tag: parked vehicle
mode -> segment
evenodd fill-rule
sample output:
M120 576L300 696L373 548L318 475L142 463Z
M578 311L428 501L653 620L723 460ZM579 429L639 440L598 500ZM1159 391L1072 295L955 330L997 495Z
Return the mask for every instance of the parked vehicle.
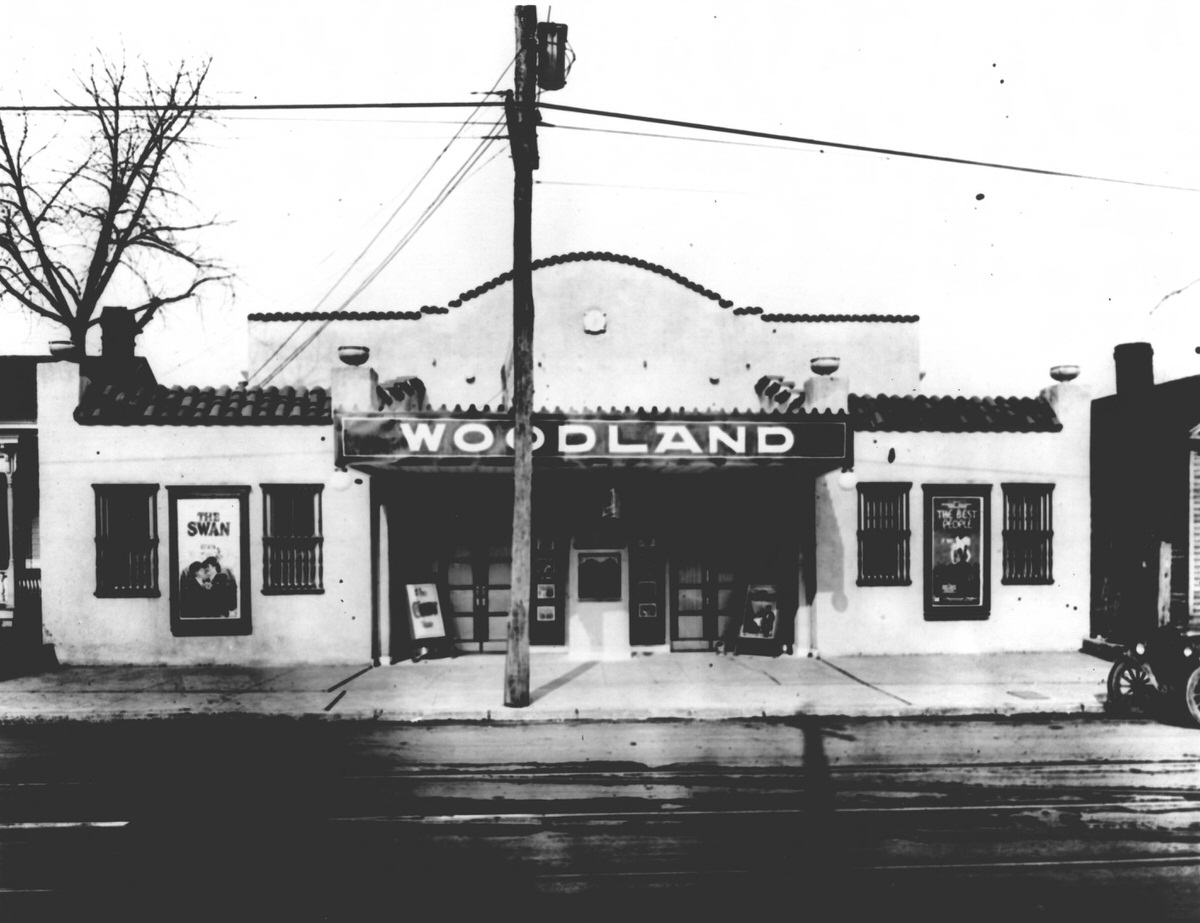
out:
M1107 684L1107 704L1110 712L1127 713L1137 710L1148 711L1160 706L1175 707L1183 705L1187 716L1193 724L1200 726L1200 635L1190 633L1177 626L1165 626L1157 631L1147 640L1131 645L1118 656L1109 673Z

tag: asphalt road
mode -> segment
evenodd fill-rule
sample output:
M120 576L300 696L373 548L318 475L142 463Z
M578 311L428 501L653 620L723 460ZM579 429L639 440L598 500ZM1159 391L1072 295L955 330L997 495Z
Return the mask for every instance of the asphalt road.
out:
M596 914L676 919L681 912L735 919L797 913L812 919L876 919L880 914L925 920L1200 920L1200 731L1153 722L1084 717L1067 720L962 720L762 721L400 726L366 722L207 718L93 724L57 723L0 726L0 919L356 919L383 912L458 919L469 913L561 919Z

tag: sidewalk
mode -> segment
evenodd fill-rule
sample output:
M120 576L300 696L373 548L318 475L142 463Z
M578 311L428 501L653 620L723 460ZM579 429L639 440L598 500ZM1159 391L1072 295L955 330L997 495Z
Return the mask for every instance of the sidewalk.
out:
M722 719L808 715L860 717L1102 713L1108 662L1082 652L969 655L872 656L825 659L697 654L652 655L617 661L579 661L558 653L537 653L531 657L531 705L520 709L503 706L504 656L478 655L384 666L352 665L277 667L64 667L44 673L0 681L0 722L131 719L226 714L413 722Z

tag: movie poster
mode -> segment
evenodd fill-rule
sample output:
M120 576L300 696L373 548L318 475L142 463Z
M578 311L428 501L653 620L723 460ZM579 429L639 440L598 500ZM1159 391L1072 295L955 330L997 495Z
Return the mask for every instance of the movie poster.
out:
M932 600L934 605L977 605L981 603L982 519L982 500L977 497L936 497L933 502L934 527Z
M964 617L987 614L988 601L987 497L977 488L959 488L926 492L927 565L926 578L926 604L928 610L941 610L950 618L956 610Z
M171 618L172 632L177 635L235 635L251 633L249 604L250 598L247 588L249 553L247 527L249 487L169 487L172 597Z
M184 619L240 619L238 585L244 575L240 574L241 539L240 505L237 497L180 498L177 502L177 543L179 565L179 618Z

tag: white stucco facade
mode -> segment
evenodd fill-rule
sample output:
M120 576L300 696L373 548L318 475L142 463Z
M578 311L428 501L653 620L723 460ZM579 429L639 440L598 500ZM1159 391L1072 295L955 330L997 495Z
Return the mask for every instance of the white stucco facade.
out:
M916 318L774 314L737 309L642 267L588 260L546 267L536 272L535 407L546 413L571 409L630 424L634 439L662 424L683 439L687 425L752 426L783 420L799 434L832 418L852 436L838 453L786 459L644 457L561 463L534 489L554 515L545 533L563 553L546 585L546 608L557 607L537 649L566 650L585 659L726 649L756 584L779 583L784 645L793 656L1073 650L1089 632L1089 397L1071 380L1046 388L1030 422L1003 421L978 400L973 423L933 422L931 399L920 396L919 326ZM407 466L380 458L337 473L337 408L378 415L443 412L508 404L511 291L500 284L447 311L388 318L315 318L321 333L270 385L332 388L321 419L154 418L153 424L120 413L79 423L80 366L46 361L37 373L43 636L64 663L268 664L385 662L408 654L405 584L437 583L450 632L461 632L461 649L500 650L508 596L507 529L511 527L511 484L502 459ZM172 624L170 493L200 486L247 490L249 632L180 636ZM987 498L988 603L984 616L928 618L924 486L967 485ZM97 485L156 485L158 593L115 598L97 593ZM320 485L323 588L319 593L264 593L264 485ZM908 581L902 585L860 585L858 484L909 483ZM1002 579L1004 484L1052 486L1053 579L1020 586ZM580 551L601 547L617 557L621 591L590 598L579 590ZM610 546L595 544L598 506L578 498L611 489L624 495L631 524ZM280 346L299 321L251 320L251 370ZM375 384L409 376L420 378L427 402L415 410L387 404ZM807 395L790 415L758 394L767 376ZM894 395L880 418L855 419L855 395ZM336 351L347 344L370 347L368 365L341 365ZM837 356L836 374L815 374L811 359ZM637 619L646 607L666 627L657 635ZM119 412L126 397L117 388L105 399ZM638 539L656 542L652 558L635 549Z
M79 367L71 363L46 363L39 375L43 629L46 642L54 645L59 662L79 664L209 663L224 664L369 663L372 653L372 575L369 486L365 481L336 490L328 426L81 426L71 418L79 397ZM243 636L177 637L171 633L170 589L176 575L169 573L168 486L249 486L249 575L252 633ZM96 537L94 484L157 483L159 597L105 598L96 595ZM324 593L311 595L266 595L262 593L262 483L323 483Z
M1050 433L931 433L881 432L856 434L853 477L833 473L816 479L817 586L810 613L802 613L796 625L813 627L808 643L823 655L959 653L1077 650L1087 634L1090 585L1090 498L1088 474L1089 409L1087 392L1076 384L1064 384L1050 390L1064 430ZM987 619L926 621L923 602L926 528L921 486L934 483L990 486L990 611ZM857 586L857 482L911 481L911 584L907 586ZM1053 583L1042 585L1009 585L1002 582L1003 526L1003 485L1007 483L1053 484Z
M859 393L913 394L920 382L918 323L815 319L762 320L801 308L775 306L779 314L741 314L656 273L624 264L582 262L541 268L533 274L535 305L535 402L538 407L610 408L667 407L729 410L755 407L754 383L763 375L808 376L809 358L832 354L842 359L840 372ZM301 339L324 327L312 345L271 379L271 385L327 385L340 345L367 345L381 380L414 374L424 382L435 406L496 406L506 395L501 371L509 361L512 338L512 288L504 284L443 313L388 320L326 318L301 325L294 321L251 320L249 371L264 370L251 384L273 371ZM584 324L590 311L604 315L604 333L589 333ZM299 325L300 334L275 353Z

